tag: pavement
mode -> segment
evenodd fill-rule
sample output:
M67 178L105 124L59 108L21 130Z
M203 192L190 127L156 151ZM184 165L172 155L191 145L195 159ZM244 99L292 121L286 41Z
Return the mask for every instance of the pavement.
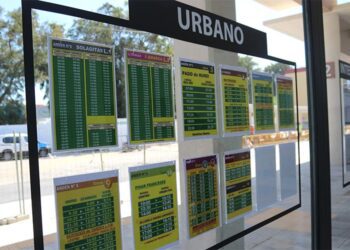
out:
M267 225L251 233L244 238L244 244L240 244L225 249L240 249L244 245L244 249L311 249L310 187L310 179L308 142L301 142L301 181L302 207L278 220ZM74 155L41 159L40 158L43 224L45 239L45 249L57 249L56 230L56 223L52 179L53 177L97 171L101 170L101 158L98 154ZM333 249L350 249L350 240L348 236L350 231L350 219L348 215L350 206L350 193L349 188L343 190L342 183L342 170L340 166L332 166L332 227ZM117 152L107 152L102 154L103 164L103 169L120 169L121 206L124 241L131 242L130 198L127 167L143 164L144 151L135 150L127 153ZM0 218L19 215L19 204L17 198L15 162L0 162ZM32 219L30 219L4 226L0 226L0 249L10 250L15 249L33 249ZM177 159L177 144L154 146L146 148L146 163L154 163ZM26 214L31 215L31 208L28 177L28 162L26 159L23 163L23 174L24 178ZM267 217L272 213L282 211L284 207L276 206L265 213ZM245 220L246 226L254 225L256 217L251 219ZM179 244L176 249L187 248ZM129 244L124 249L132 249Z

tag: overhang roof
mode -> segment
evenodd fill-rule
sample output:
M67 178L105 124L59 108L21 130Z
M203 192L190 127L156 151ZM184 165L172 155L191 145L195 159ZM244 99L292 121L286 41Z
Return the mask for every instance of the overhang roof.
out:
M300 40L304 40L303 24L302 17L302 13L298 14L292 15L265 21L264 25L275 30L293 37ZM346 4L338 5L333 7L331 11L325 11L324 16L325 18L328 14L332 14L334 13L338 14L342 22L345 22L349 24L345 26L347 30L350 25L350 3ZM264 0L255 0L261 2L265 2L267 7L267 2L271 2ZM288 1L294 2L294 0L290 0ZM275 1L270 1L273 2Z
M258 2L266 6L267 7L277 10L283 10L288 9L299 6L302 4L302 0L255 0ZM335 7L337 6L337 0L322 0L323 2L323 7L324 11L330 11Z

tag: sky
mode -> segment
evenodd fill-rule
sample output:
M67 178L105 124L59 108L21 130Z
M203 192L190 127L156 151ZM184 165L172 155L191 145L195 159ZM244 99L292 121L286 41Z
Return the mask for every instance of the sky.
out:
M110 3L119 7L124 7L125 0L45 0L48 2L79 8L91 11L95 11L106 2ZM73 19L67 16L49 13L43 11L39 11L39 17L40 21L45 22L45 21L56 22L65 25L67 29L72 25ZM5 11L10 11L17 8L21 6L21 0L0 0L0 5ZM37 84L35 93L36 95L36 105L46 105L46 100L44 100L44 91L40 90L40 88Z
M253 0L236 0L236 21L254 28L267 33L267 37L268 45L268 51L269 55L288 60L296 62L297 67L305 67L304 42L294 38L269 28L263 25L264 21L299 13L302 11L301 7L293 9L286 11L275 11L271 9L260 4ZM262 61L261 64L265 64Z
M277 18L283 16L287 16L292 14L301 13L301 7L285 11L275 11L260 4L253 0L236 0L236 21L259 30L266 32L268 43L268 51L269 55L295 62L297 63L297 67L304 67L305 65L304 42L271 29L263 25L264 21ZM125 7L125 0L46 0L46 1L83 9L91 11L95 11L106 2L119 7ZM47 21L56 22L65 25L68 29L74 20L70 17L40 11L39 14L40 21ZM12 10L21 6L21 0L0 0L0 6L6 11ZM37 104L43 104L43 94L38 88L36 92L37 98ZM262 60L257 60L261 68L267 65L267 62ZM338 4L350 2L350 0L338 0Z

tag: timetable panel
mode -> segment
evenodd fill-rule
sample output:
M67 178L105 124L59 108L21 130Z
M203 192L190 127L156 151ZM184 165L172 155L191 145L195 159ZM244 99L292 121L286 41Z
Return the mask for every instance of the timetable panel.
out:
M235 134L248 134L250 130L249 123L249 109L248 86L248 82L247 71L242 68L221 65L220 72L221 80L220 84L221 88L222 105L223 119L224 135Z
M278 111L279 129L282 130L294 130L295 128L294 102L294 97L293 80L290 78L279 76L277 76L276 79L277 89Z
M57 217L57 228L59 243L59 249L121 249L122 244L121 239L121 231L118 171L109 171L104 172L58 178L54 179Z
M252 210L252 201L251 178L250 151L246 151L244 152L239 152L225 153L224 157L225 167L225 174L226 208L226 217L227 221L236 218L236 217Z
M264 73L253 72L251 75L251 79L253 92L254 118L255 132L265 131L274 131L275 128L274 123L273 95L273 79L271 75Z
M184 134L185 138L205 137L209 136L210 137L217 135L216 101L215 82L215 69L213 65L205 63L195 62L183 59L180 61L182 88L182 99L184 119Z
M188 216L189 233L191 238L196 236L209 230L215 228L219 225L218 193L218 183L217 170L218 166L217 159L217 155L185 160L186 179Z
M112 47L57 39L50 39L50 65L51 99L52 103L51 107L53 118L53 134L54 150L68 150L117 145L116 99L114 75L114 51Z
M132 207L132 215L135 249L154 249L163 247L178 240L179 238L178 224L177 203L176 175L175 166L175 162L169 162L130 168L129 167Z
M172 71L172 66L171 57L147 52L125 50L127 70L127 85L129 140L131 144L138 144L163 141L171 141L175 140L173 98Z

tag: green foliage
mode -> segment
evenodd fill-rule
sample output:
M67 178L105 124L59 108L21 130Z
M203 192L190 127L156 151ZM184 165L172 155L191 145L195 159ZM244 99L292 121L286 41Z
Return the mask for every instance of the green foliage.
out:
M49 85L47 55L48 50L47 45L47 39L49 36L57 38L64 38L83 41L101 43L114 46L115 50L116 66L115 70L116 74L118 117L126 117L125 101L124 52L124 48L150 51L171 54L172 50L170 39L153 34L131 30L121 27L112 26L107 24L95 22L83 19L76 19L66 33L62 25L46 22L40 23L37 13L33 12L33 35L35 80L45 92L45 98L49 105ZM4 14L0 7L0 106L2 110L9 108L13 109L14 102L17 106L24 101L24 71L23 50L22 27L22 16L20 8ZM127 18L127 13L121 8L106 3L98 9L98 13L121 18ZM23 116L17 120L22 121L24 117L23 112L17 114ZM6 122L0 118L1 123Z
M24 87L23 85L24 77L23 58L22 45L21 26L19 25L21 22L21 12L18 10L7 13L4 17L2 9L0 12L0 49L1 47L0 54L0 106L5 106L5 103L9 101L19 101L23 100L23 96L20 93Z
M252 57L248 56L239 56L238 59L238 65L242 67L246 68L250 71L258 71L262 70L258 67L258 63L254 61L254 59Z
M279 63L272 63L264 68L264 71L268 73L275 74L284 75L285 71L291 68L291 66L285 64Z
M11 113L12 117L0 117L0 124L7 123L16 123L14 119L17 119L17 123L23 123L25 120L24 112L21 112L20 103L23 103L24 97L24 66L23 49L22 26L22 13L20 8L19 8L9 12L4 15L2 9L0 9L0 88L0 106L2 110L7 108L12 109L7 112L6 110L1 112L0 115L5 115ZM62 36L64 31L62 26L50 23L46 23L40 24L38 20L38 16L34 11L33 16L33 35L34 51L35 73L35 78L37 83L47 82L48 77L47 62L47 35L52 34L56 36ZM19 113L14 114L15 110Z
M36 84L40 84L41 89L45 90L45 98L49 105L49 94L48 59L47 37L52 37L100 43L113 46L115 47L116 76L117 92L118 117L126 117L125 98L124 54L124 48L172 54L172 47L169 39L158 35L141 32L83 19L76 19L66 33L62 25L46 22L40 23L37 13L33 12L33 32L34 60L35 78ZM0 106L2 109L11 107L12 111L14 103L22 103L24 99L24 71L23 48L22 30L21 9L19 8L5 14L0 7ZM127 16L123 9L106 3L98 9L98 13L121 18L126 18ZM18 122L22 121L24 117L23 113L19 112L18 115L22 115L22 118L18 118ZM0 118L0 124L7 120Z
M25 108L22 102L20 101L15 100L11 100L0 106L0 124L21 124L25 123Z
M157 52L171 54L172 50L170 39L158 35L137 31L93 21L82 19L78 19L73 22L72 27L68 30L67 35L68 39L100 43L112 46L115 48L115 53L117 94L118 118L126 117L125 96L125 83L124 66L125 62L124 57L124 49L128 49L143 50L151 52ZM122 8L116 7L106 3L98 9L99 13L120 18L127 18Z

